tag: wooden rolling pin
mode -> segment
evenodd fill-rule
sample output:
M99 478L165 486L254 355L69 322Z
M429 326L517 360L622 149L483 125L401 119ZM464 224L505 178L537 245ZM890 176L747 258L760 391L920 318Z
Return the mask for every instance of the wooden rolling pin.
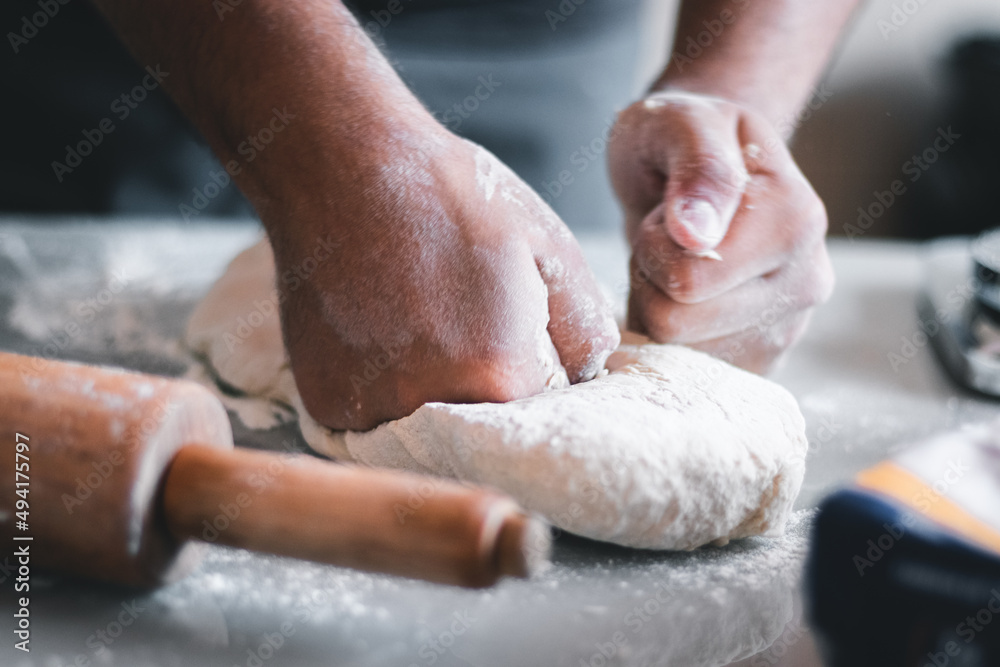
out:
M194 383L0 352L0 554L9 553L10 545L30 544L32 566L128 585L151 586L177 579L192 568L205 541L350 567L472 587L490 586L502 575L525 577L548 557L549 535L544 523L526 514L507 496L436 479L336 464L307 456L234 450L229 422L223 406L210 392ZM16 537L31 537L32 541L11 541Z

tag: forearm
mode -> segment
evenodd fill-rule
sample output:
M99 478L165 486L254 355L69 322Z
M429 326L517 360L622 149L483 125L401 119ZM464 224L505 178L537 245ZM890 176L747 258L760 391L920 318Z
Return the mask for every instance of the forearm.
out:
M351 188L357 189L366 174L375 175L390 153L438 126L407 89L341 2L326 0L245 0L220 17L211 3L204 0L153 0L139 3L122 0L94 0L135 56L145 64L158 64L167 73L163 86L206 138L224 166L235 165L230 173L269 223L262 210L277 202L300 199L305 192L334 203ZM265 146L261 140L274 136Z
M799 0L683 0L680 12L670 61L652 89L674 88L721 97L747 106L755 110L776 126L790 128L794 125L785 121L800 110L822 72L836 44L839 35L860 0L826 0L814 2Z

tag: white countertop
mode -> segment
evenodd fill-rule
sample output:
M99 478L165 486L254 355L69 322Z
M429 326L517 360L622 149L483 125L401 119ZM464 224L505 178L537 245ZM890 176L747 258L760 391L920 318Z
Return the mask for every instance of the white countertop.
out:
M831 245L839 285L831 302L817 312L808 334L773 377L796 394L807 420L811 451L805 484L789 534L778 540L755 539L687 554L636 551L564 536L557 541L552 568L533 581L506 581L488 591L468 591L213 547L203 565L188 579L155 592L142 594L98 585L35 576L32 592L33 635L30 655L13 650L10 589L0 604L0 663L6 666L143 665L309 665L567 665L818 665L799 611L798 575L808 542L809 510L830 490L849 481L853 474L931 432L1000 415L1000 404L955 388L926 346L904 347L918 329L914 305L921 274L920 246L904 243L834 241ZM127 366L151 372L181 374L186 364L175 343L193 303L236 251L259 235L253 225L224 223L189 226L130 219L106 223L63 219L30 221L0 218L0 349ZM582 238L582 244L600 279L615 293L624 293L625 248L618 236ZM292 426L254 433L235 423L237 443L260 448L279 448L283 440L301 442ZM913 353L894 368L890 353ZM64 335L73 321L80 332Z

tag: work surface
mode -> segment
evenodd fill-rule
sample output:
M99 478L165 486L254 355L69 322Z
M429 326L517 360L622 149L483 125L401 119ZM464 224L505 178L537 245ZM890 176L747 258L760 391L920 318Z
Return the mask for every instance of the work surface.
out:
M934 431L997 417L1000 405L959 391L947 380L919 332L913 303L921 276L920 245L836 241L831 245L839 285L831 303L818 311L808 334L774 377L796 395L806 416L810 446L808 470L797 512L783 539L753 539L685 554L633 551L562 535L556 542L553 566L533 581L505 581L489 591L469 591L212 547L203 565L186 580L149 594L31 575L31 654L13 649L13 572L1 567L0 665L50 667L69 665L173 666L468 665L476 666L733 665L818 665L816 650L801 613L799 582L813 508L826 493L851 479L854 473ZM0 349L121 366L172 375L184 374L188 362L177 342L191 307L234 254L260 235L254 225L225 223L186 226L135 220L102 222L0 219ZM626 251L617 235L581 239L598 277L620 299L624 297ZM305 448L293 425L266 432L249 431L233 419L238 445L277 450ZM12 546L0 544L0 564L9 566Z

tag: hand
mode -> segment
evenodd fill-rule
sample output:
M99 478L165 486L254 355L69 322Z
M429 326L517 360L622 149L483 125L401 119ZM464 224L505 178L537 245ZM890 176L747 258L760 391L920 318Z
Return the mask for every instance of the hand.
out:
M426 131L423 143L390 142L370 167L357 165L349 188L337 177L328 189L311 176L301 196L281 197L283 203L265 208L274 249L281 295L283 331L295 379L307 410L317 421L336 429L362 430L409 414L425 402L502 402L595 377L619 341L618 329L574 238L556 214L498 159L480 147L438 131ZM337 240L330 259L308 264L313 272L298 282L318 237Z
M749 110L719 98L665 90L632 105L619 115L608 152L611 178L626 215L626 228L632 251L628 327L661 342L683 343L755 372L764 372L804 332L811 308L829 298L833 287L833 274L825 244L827 221L823 204L795 164L782 140L763 118Z
M264 222L274 252L285 342L293 373L306 410L319 422L336 429L366 429L408 414L427 401L472 402L509 400L595 376L618 341L618 330L573 237L549 207L492 155L446 132L409 91L344 3L327 0L263 0L243 4L222 22L199 0L158 0L142 6L123 0L97 0L103 12L144 63L160 63L171 75L166 84L178 105L195 123ZM277 133L268 120L279 110L293 121ZM246 141L259 139L262 148L246 156ZM205 54L240 54L236 57L205 58Z

